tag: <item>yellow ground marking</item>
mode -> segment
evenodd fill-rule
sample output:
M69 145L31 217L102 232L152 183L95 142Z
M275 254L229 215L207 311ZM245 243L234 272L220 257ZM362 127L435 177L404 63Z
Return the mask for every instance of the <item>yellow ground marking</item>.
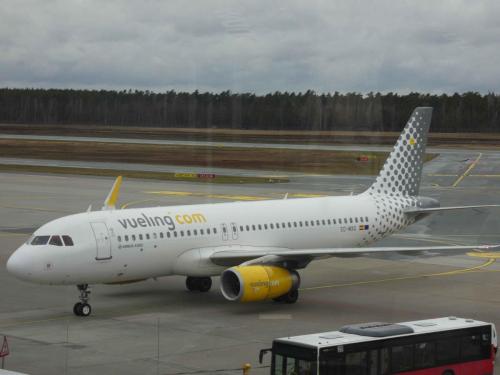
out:
M427 174L427 176L436 177L458 177L458 175L454 174Z
M22 237L20 236L28 237L29 235L30 234L20 233L12 233L7 231L3 231L1 232L0 233L0 237L6 237L17 236Z
M305 198L323 197L324 197L328 196L323 194L317 194L297 193L295 194L289 194L288 197Z
M467 253L467 255L472 257L483 258L496 259L500 259L500 252L471 252Z
M303 288L300 289L301 291L318 290L322 289L364 285L382 283L394 281L410 280L415 279L430 277L435 277L450 276L469 273L475 272L489 266L495 262L495 259L491 259L479 265L473 267L444 272L406 276L388 278L345 283L337 284L333 284L313 287Z
M470 174L469 176L473 177L488 178L500 178L500 174Z
M464 173L453 183L452 187L456 187L465 177L469 175L473 168L477 165L481 158L483 154L481 153L479 153L478 157L474 160Z
M142 199L144 200L139 200L128 202L122 205L121 208L121 209L125 209L132 205L138 204L139 203L143 203L151 201L156 201L152 199Z
M270 197L255 196L239 195L214 194L208 193L188 192L176 191L147 191L144 193L151 194L161 195L168 196L189 196L204 197L220 199L251 201L264 200L273 199Z

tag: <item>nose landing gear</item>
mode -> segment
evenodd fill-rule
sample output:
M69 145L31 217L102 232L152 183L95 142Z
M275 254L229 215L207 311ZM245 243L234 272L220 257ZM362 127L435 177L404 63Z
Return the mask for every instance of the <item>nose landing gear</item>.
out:
M89 301L91 291L89 290L88 285L89 284L80 284L82 285L77 285L78 291L79 289L80 294L79 298L81 302L76 303L73 308L73 311L76 316L81 316L85 317L90 315L91 313L91 307L89 303L88 305L88 299Z

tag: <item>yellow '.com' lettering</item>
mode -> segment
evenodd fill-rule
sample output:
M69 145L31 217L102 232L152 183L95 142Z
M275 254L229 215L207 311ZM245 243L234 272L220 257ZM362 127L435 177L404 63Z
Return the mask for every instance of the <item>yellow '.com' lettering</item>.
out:
M175 218L178 224L183 224L200 223L204 223L207 221L204 215L199 213L196 213L192 214L176 215Z

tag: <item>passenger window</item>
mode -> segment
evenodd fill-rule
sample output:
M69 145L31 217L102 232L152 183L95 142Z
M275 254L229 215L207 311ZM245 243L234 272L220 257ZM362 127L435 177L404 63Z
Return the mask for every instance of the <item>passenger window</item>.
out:
M200 229L200 235L204 235L204 230L202 229Z
M63 246L63 244L61 238L59 236L55 235L50 238L49 245L59 246Z
M210 232L210 228L207 228L207 233L209 236Z
M184 231L181 230L180 232L180 236L183 237L184 235Z
M250 229L249 225L246 225L246 231L249 231Z
M176 231L173 232L174 236L175 237L179 236L178 235Z
M141 240L142 242L143 238L143 234L139 234L139 240Z
M415 349L415 367L420 368L431 367L435 365L435 342L424 342L416 344Z
M459 339L455 338L446 339L437 341L437 351L436 349L437 357L437 362L440 364L452 363L458 360L459 356Z
M148 232L146 235L146 239L149 240L150 238L150 236Z
M190 236L191 235L190 230L187 230L186 234L188 235L186 236Z
M153 238L156 239L157 239L157 233L155 233L157 232L153 233Z
M324 219L322 221L322 225L326 225L326 223ZM319 220L318 223L319 225Z
M380 375L388 375L389 373L389 349L387 348L382 348L380 351Z
M348 222L347 218L344 218L344 223L347 224Z
M362 224L363 222L363 217L360 217L359 219Z
M252 230L255 231L256 229L255 225L252 225Z
M333 224L336 225L336 221L337 220L333 219Z
M213 234L217 234L217 229L215 228L213 228Z
M353 218L351 218L353 217L349 218L349 221L352 225L353 221Z
M170 232L166 232L167 238L170 238L171 236Z
M284 221L282 224L282 228L286 228L286 225Z
M366 222L370 221L369 220L368 217L365 217Z
M129 239L128 235L125 235L124 237L126 242L130 241L129 240Z
M63 235L62 238L64 242L65 246L72 246L74 245L73 241L71 237L67 235Z
M160 232L159 234L160 238L162 238L163 240L164 236L163 232Z
M121 242L122 241L121 236L117 236L118 243L119 242Z
M297 222L293 222L294 227L297 227Z
M244 231L244 227L242 226L240 226L240 232L243 232Z
M134 235L131 236L132 240L132 241L136 241L136 236Z
M413 366L412 360L413 356L413 349L412 345L405 345L399 346L392 347L392 372L400 372L410 370Z
M291 222L288 222L288 228L291 228Z
M276 229L279 229L280 228L280 224L278 223L276 223Z
M274 225L271 223L270 225L270 229L274 229Z
M262 230L262 227L259 223L258 228L260 230Z
M362 375L366 374L367 366L367 352L356 352L354 353L347 353L345 357L345 373L351 375Z
M50 236L38 236L34 237L32 241L31 240L31 245L45 245L48 243Z
M267 224L264 224L264 229L267 230L268 228Z
M299 221L299 226L302 227L303 226L302 221Z
M316 220L316 225L320 226L318 225L320 225L320 220ZM324 225L324 221L323 219L323 223Z
M479 333L474 335L469 335L465 337L462 337L461 342L461 355L463 360L470 360L479 359L481 356L481 339Z
M306 226L309 226L308 221L304 221L304 225Z
M197 230L195 230L197 229L193 230L193 235L196 236L197 236Z
M355 223L358 223L358 217L355 217Z

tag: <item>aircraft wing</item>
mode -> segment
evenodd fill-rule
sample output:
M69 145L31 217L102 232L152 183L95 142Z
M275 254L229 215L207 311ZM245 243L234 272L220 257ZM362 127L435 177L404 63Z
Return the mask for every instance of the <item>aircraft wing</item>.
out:
M300 249L270 248L260 248L254 247L245 249L241 248L233 250L227 249L220 251L215 250L210 256L210 260L215 264L224 266L267 264L282 264L289 265L293 268L304 268L311 261L318 258L359 256L364 254L377 253L404 252L431 251L447 251L488 250L499 248L500 245L490 245L462 246L430 246L372 247L338 248Z
M439 207L425 208L413 207L409 208L404 211L405 214L416 214L431 213L443 211L459 210L464 209L474 209L483 208L500 207L500 205L490 204L488 205L479 205L461 206Z

